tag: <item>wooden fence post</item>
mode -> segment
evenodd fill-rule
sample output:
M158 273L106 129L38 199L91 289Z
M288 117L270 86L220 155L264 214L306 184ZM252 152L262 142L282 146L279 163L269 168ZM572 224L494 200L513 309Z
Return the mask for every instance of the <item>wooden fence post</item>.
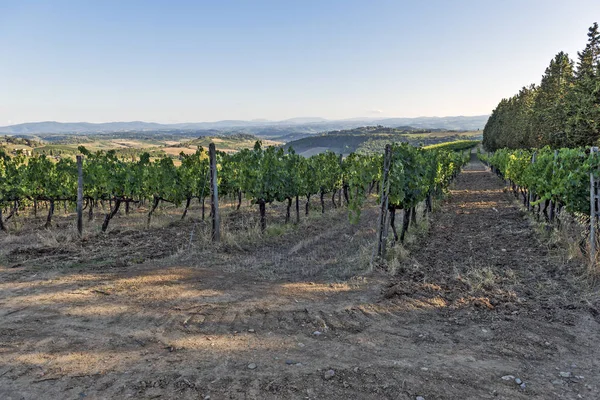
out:
M83 237L83 178L82 155L78 155L76 156L78 175L77 200L77 228L80 239Z
M212 228L212 240L215 242L220 242L220 222L218 200L218 187L217 174L216 151L214 143L209 143L210 177L211 199Z
M554 219L555 209L555 201L551 198L549 203L549 207L550 209L548 218L550 222L551 223L552 223ZM555 171L556 162L558 158L558 150L555 150L554 153L553 164L553 168L552 175L554 175Z
M531 205L531 204L534 200L534 194L531 187L530 189L529 187L529 193L527 207L528 211L533 211L534 206L533 208ZM536 151L534 151L531 161L532 164L535 164L536 160Z
M596 233L597 219L598 213L596 205L597 205L597 199L598 195L597 190L597 183L594 176L594 169L590 173L590 240L590 260L593 267L596 262ZM590 152L590 156L593 157L598 153L598 147L591 147Z
M340 189L339 187L338 199L338 203L341 208L342 205L342 193L344 185L343 178L343 170L342 170L343 166L343 153L340 153L339 157L340 171L342 171L342 179Z
M389 180L389 172L391 161L391 145L387 144L385 148L384 159L383 173L381 185L381 196L380 217L379 217L377 253L380 258L385 257L386 235L387 231L386 226L388 210Z

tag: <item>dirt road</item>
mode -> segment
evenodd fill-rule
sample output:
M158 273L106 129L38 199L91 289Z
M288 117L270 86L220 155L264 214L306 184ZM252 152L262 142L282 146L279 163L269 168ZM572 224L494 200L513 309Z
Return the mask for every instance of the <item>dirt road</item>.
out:
M106 269L60 269L48 270L0 265L0 399L123 399L417 399L557 399L600 398L599 352L600 328L595 294L584 291L578 267L568 260L562 249L550 249L540 241L531 223L496 178L475 161L463 172L433 220L428 237L414 246L393 277L379 270L356 279L336 279L327 269L354 271L365 250L361 248L362 239L373 236L372 223L349 227L344 215L312 230L272 239L254 250L227 248L211 253L199 253L197 260L175 257L134 266L116 266ZM375 216L366 212L363 219Z

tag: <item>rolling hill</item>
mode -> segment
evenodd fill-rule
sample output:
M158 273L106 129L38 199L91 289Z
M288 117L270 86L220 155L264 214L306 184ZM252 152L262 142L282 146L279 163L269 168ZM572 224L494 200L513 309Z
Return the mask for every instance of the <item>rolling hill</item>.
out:
M329 120L317 117L301 117L278 121L255 120L251 121L237 120L229 120L210 122L167 124L140 121L99 123L79 122L58 122L54 121L36 122L0 127L0 133L13 135L56 134L77 134L127 132L142 132L149 133L154 132L175 131L179 133L186 132L201 136L203 131L218 131L222 134L234 134L245 133L270 138L281 138L292 134L294 139L322 132L352 129L367 125L378 125L389 127L409 126L421 129L472 130L482 129L487 121L488 115L476 116L393 118L380 119L364 118L357 118L342 120Z

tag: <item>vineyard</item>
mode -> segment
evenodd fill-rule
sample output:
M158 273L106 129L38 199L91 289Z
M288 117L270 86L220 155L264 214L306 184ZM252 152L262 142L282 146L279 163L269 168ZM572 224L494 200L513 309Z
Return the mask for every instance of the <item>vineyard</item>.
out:
M600 162L598 155L585 148L564 148L557 150L547 147L537 150L528 150L524 149L514 150L502 149L495 152L490 155L480 154L480 159L488 164L500 175L509 181L514 192L521 194L525 207L537 206L550 220L549 207L555 208L559 211L564 209L572 213L585 214L590 214L590 173L598 174L598 169Z
M0 400L325 400L600 400L600 20L600 1L439 1L434 3L398 1L0 1L1 84L0 100Z
M237 199L238 210L244 197L259 208L261 231L266 229L266 205L275 202L284 202L286 206L286 224L292 220L291 209L295 202L295 221L299 223L301 211L309 215L311 197L319 197L321 212L325 212L326 202L335 208L342 205L342 199L348 207L351 222L359 218L361 206L368 194L377 190L382 175L383 155L364 155L352 153L345 158L328 151L305 159L293 151L271 146L265 148L258 141L253 149L245 149L233 154L216 152L218 196ZM182 208L181 219L185 218L193 200L198 200L202 205L202 219L205 219L205 202L211 193L208 152L201 147L193 154L180 154L181 164L178 168L170 157L151 159L150 154L143 154L138 158L124 159L112 151L91 152L81 146L83 187L82 200L90 221L101 206L109 205L103 217L102 232L107 231L110 221L124 207L127 215L133 207L146 210L148 227L156 208L165 203ZM77 202L78 180L78 163L70 158L53 159L44 155L25 156L21 154L12 157L0 151L0 230L8 231L7 223L25 209L31 209L35 216L43 203L47 206L46 228L51 227L53 215L58 203L72 209ZM460 152L476 146L477 141L461 141L419 149L406 144L395 144L392 149L393 159L390 170L390 210L403 209L410 213L418 203L442 193L468 159Z
M2 309L0 332L0 398L23 394L37 398L267 398L396 399L494 398L529 399L598 397L600 387L595 368L599 298L582 284L578 259L566 257L560 242L548 241L538 234L509 189L470 153L470 162L455 176L467 156L468 143L447 145L457 151L392 145L381 155L340 157L332 152L305 159L291 151L259 146L233 155L217 154L218 186L224 224L253 215L254 227L239 222L219 245L210 241L210 224L201 224L201 199L208 196L209 158L204 150L183 158L179 168L162 159L124 160L106 153L83 153L84 199L97 215L105 202L104 218L121 200L119 220L102 233L100 225L86 221L83 241L76 233L73 212L56 214L50 229L42 229L46 216L32 219L36 200L39 213L53 201L72 208L77 188L76 161L63 161L71 191L53 193L49 183L64 170L56 161L47 164L52 174L42 168L44 157L3 158L3 177L21 176L20 185L9 187L15 196L6 201L7 232L0 234L0 289ZM570 151L541 149L536 152L480 154L532 207L544 209L545 197L556 203L556 216L564 221L563 209L585 211L585 204L573 203L569 193L586 186L591 160L584 150L572 151L572 160L583 170L576 176L558 170L569 162ZM406 241L390 248L382 262L369 266L382 225L390 228L389 242ZM539 165L549 158L555 171L539 181L530 180ZM571 190L547 195L539 182L559 185L571 178ZM394 222L403 210L402 227L417 215L420 224L406 234ZM163 206L177 222L164 225L155 211ZM260 210L268 207L269 229L260 235ZM447 195L435 202L437 212L423 217L432 201L442 190ZM48 180L38 179L37 192L28 184L40 169ZM329 191L320 192L327 170L333 170ZM207 235L193 247L187 245L197 223L196 236ZM180 193L181 182L194 178L197 186ZM141 225L123 229L122 220L137 219ZM171 192L158 192L160 181L171 186ZM158 197L150 229L144 227ZM306 217L305 204L309 195L315 198ZM302 207L289 207L297 197L302 200ZM27 229L14 221L29 220ZM288 219L287 229L274 229ZM104 173L107 163L116 174ZM268 176L270 185L257 183ZM243 207L236 211L241 192ZM117 175L126 183L109 180Z

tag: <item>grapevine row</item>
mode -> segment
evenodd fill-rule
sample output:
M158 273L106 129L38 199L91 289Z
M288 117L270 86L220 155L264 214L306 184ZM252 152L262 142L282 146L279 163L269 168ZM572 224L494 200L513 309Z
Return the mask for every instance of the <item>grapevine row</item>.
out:
M572 213L590 214L590 173L599 169L598 155L590 153L589 148L562 148L557 151L547 147L535 150L518 149L518 150L501 149L489 155L484 153L479 155L480 159L490 165L495 172L509 182L515 194L520 194L525 205L535 206L543 204L545 215L549 205L559 209L563 208Z
M275 201L287 203L286 222L291 221L291 209L294 202L296 223L300 217L300 199L305 200L304 213L308 215L310 198L318 195L322 213L329 195L334 208L342 205L342 193L352 221L358 219L363 201L381 181L383 156L378 154L370 155L351 154L344 158L329 151L306 158L295 153L291 148L287 151L279 147L263 147L259 140L252 149L245 149L233 154L217 152L219 194L238 198L238 209L244 197L259 207L261 229L266 227L266 205ZM151 160L149 153L130 160L118 157L115 151L90 152L83 146L78 149L83 154L84 199L91 219L94 208L99 201L108 201L111 209L105 214L102 230L106 231L111 220L124 204L127 213L131 203L149 202L147 224L161 201L184 207L182 217L186 216L191 201L196 198L203 203L210 193L208 174L209 164L207 152L201 147L193 154L181 154L181 166L176 166L172 158L164 157ZM46 201L49 205L46 227L51 226L55 205L58 201L75 202L77 197L77 166L74 160L65 157L57 161L42 155L26 157L21 154L11 157L0 149L0 229L6 230L5 221L13 217L20 207ZM443 190L467 159L463 154L454 151L473 147L476 142L442 145L430 149L418 148L405 144L393 144L393 161L390 170L390 212L397 209L412 210L418 202L429 199ZM3 217L3 209L9 208L7 217Z

